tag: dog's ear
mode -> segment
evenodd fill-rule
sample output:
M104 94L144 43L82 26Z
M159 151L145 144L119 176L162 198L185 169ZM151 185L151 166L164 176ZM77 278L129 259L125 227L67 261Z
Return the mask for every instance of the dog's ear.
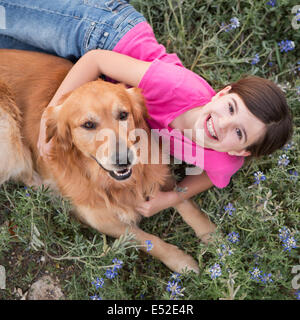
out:
M150 117L149 116L145 103L145 101L144 97L141 92L141 89L137 88L131 88L126 90L128 92L132 102L133 108L133 116L136 128L143 128L148 127L146 123L146 119Z
M55 137L58 144L62 149L66 151L72 147L72 138L70 126L63 119L59 118L59 116L61 109L61 105L59 105L55 107L48 107L47 109L46 134L46 143L48 143L51 139Z

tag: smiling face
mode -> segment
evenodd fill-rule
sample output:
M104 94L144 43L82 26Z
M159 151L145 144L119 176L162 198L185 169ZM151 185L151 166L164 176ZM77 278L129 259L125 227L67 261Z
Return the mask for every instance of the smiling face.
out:
M241 98L236 93L228 93L232 87L228 86L216 94L208 104L203 107L197 108L193 110L194 114L192 118L196 119L192 125L193 129L204 129L204 147L207 148L222 152L227 152L232 155L243 156L247 156L251 154L245 149L254 143L262 137L263 137L266 131L266 125L249 111Z

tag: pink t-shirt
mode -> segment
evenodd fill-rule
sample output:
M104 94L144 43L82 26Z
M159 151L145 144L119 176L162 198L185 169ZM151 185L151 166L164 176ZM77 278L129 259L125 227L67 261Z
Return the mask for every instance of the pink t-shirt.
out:
M201 147L186 137L177 130L173 130L169 126L170 122L187 110L204 105L209 102L216 93L208 83L201 77L184 67L176 54L167 54L164 46L158 43L151 27L147 22L141 22L131 29L117 44L113 50L120 53L145 61L153 61L139 84L146 101L148 112L150 116L148 122L151 128L160 130L160 134L166 138L172 136L173 140L170 147L170 153L179 159L188 163L193 164L205 170L212 183L219 188L227 186L230 181L231 176L243 165L244 157L232 156L227 153Z

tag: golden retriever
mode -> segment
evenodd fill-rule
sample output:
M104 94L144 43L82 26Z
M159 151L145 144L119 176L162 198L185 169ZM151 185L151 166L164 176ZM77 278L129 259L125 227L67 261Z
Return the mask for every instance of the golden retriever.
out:
M137 241L144 246L142 250L146 251L145 241L150 240L154 246L149 253L160 260L173 271L181 272L185 269L198 272L198 264L193 258L175 246L165 242L158 237L142 231L137 225L142 216L135 211L136 204L144 200L161 188L169 189L173 187L167 165L134 163L135 152L133 146L136 141L119 129L126 124L128 132L136 128L141 128L149 132L145 119L147 115L143 97L137 88L128 89L122 84L114 84L100 80L89 82L62 97L58 106L47 107L48 118L46 134L48 140L52 139L53 147L49 159L45 160L39 156L37 145L41 115L72 65L70 61L50 55L36 52L0 49L0 184L10 179L21 181L26 184L36 186L44 184L59 192L64 197L71 200L76 214L80 220L101 232L113 237L118 237L128 231L134 234ZM199 237L203 236L203 230L207 230L208 218L189 200L179 204L176 208L185 220L194 230ZM97 135L104 128L114 132L119 142L128 152L126 157L120 152L115 151L116 163L107 156L103 162L97 155L97 150L106 143L108 139L98 139Z

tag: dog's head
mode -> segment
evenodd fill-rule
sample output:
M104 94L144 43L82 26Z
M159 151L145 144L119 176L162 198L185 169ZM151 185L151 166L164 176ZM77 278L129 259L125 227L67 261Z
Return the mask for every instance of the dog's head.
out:
M100 80L87 83L79 88L63 96L57 107L47 107L46 140L47 142L54 137L56 148L59 148L60 152L66 154L71 153L75 150L98 164L107 174L112 179L119 181L124 181L131 177L133 165L136 163L137 155L134 146L136 140L133 129L140 128L149 133L148 127L145 121L148 115L146 109L143 96L138 88L132 88L128 89L122 84L113 84Z

